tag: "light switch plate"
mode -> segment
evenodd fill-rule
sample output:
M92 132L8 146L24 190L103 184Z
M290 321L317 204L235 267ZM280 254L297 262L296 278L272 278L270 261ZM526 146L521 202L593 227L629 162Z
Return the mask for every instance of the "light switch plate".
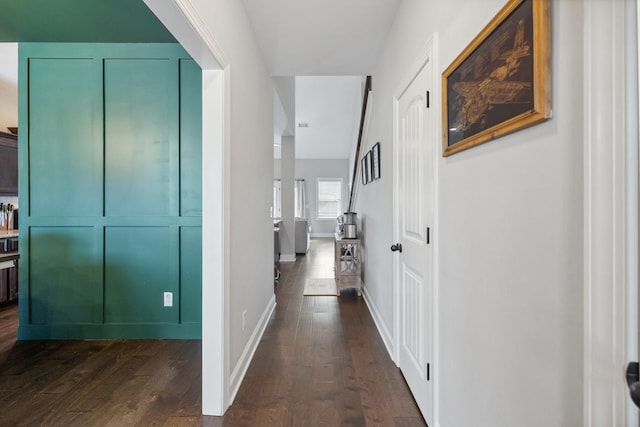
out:
M164 292L164 307L172 307L173 305L173 293L171 292Z

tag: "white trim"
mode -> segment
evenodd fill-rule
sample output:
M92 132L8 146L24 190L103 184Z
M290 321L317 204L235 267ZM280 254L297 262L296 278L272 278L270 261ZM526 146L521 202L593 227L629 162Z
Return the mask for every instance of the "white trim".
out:
M434 236L433 241L433 333L433 366L434 387L433 402L433 421L436 427L440 425L439 421L440 381L438 380L440 371L439 332L440 307L439 300L439 260L440 248L439 229L439 162L442 157L440 151L440 143L435 143L434 152L433 195L434 200L433 221ZM434 33L432 38L427 44L425 52L431 51L431 59L433 63L433 95L432 99L437 100L441 100L441 87L439 70L439 54L438 33ZM442 129L440 117L442 116L441 105L439 102L434 102L434 107L437 111L434 115L436 118L433 124L436 141L440 140L442 133Z
M399 225L400 216L398 195L399 189L399 181L398 174L401 169L398 150L399 132L397 125L399 100L404 93L426 65L431 61L432 67L431 85L433 93L432 99L440 99L440 86L438 60L438 33L433 33L431 38L427 42L397 89L393 99L393 163L394 167L393 180L393 229L394 241L399 241L400 234ZM434 251L432 276L433 284L432 342L433 355L433 421L434 425L439 425L439 403L440 397L438 380L440 371L439 356L439 246L439 239L433 238ZM433 223L432 228L436 237L439 229L438 201L439 197L439 160L441 156L440 149L440 126L441 105L435 101L432 106L436 118L432 126L432 135L436 142L433 146ZM392 357L396 364L399 364L400 338L400 282L399 261L398 257L394 257L393 264L394 328L394 353Z
M584 426L591 427L607 425L622 426L627 424L628 391L623 376L626 365L627 279L628 210L627 185L630 175L627 162L628 154L627 101L627 74L626 47L628 2L599 2L585 1L584 9L584 262Z
M393 154L392 158L393 168L393 197L392 201L393 205L393 241L397 242L400 234L399 227L399 220L400 216L399 205L399 179L400 163L398 142L399 140L399 130L397 124L399 113L399 96L394 96L393 103ZM398 257L393 257L392 268L393 290L393 320L394 352L392 358L397 365L399 365L399 344L398 346L400 331L400 312L401 308L399 295L400 277L399 269L400 269Z
M273 295L264 310L239 359L230 376L230 397L229 404L232 404L252 360L255 354L257 348L262 338L267 327L272 314L275 309L276 305L275 295Z
M224 312L223 323L223 338L216 337L215 341L222 341L224 360L222 366L224 374L223 384L224 392L222 396L223 414L230 405L229 379L230 375L230 327L231 323L230 307L231 303L230 299L231 291L230 275L231 269L230 262L231 244L230 231L231 209L231 174L230 170L231 160L231 79L231 65L227 65L222 75L223 81L222 93L211 94L211 99L218 99L215 97L222 97L222 112L221 123L217 123L210 116L207 125L203 120L203 129L215 129L219 124L222 128L218 131L222 140L222 162L217 164L222 167L222 208L222 217L219 221L223 229L222 241L220 245L223 251L221 255L223 267L223 273L221 273L222 283L218 283L223 289L222 302L218 302ZM203 301L203 308L208 305L209 301ZM203 414L204 412L204 394L203 396ZM208 167L212 166L211 162Z
M280 258L280 262L283 263L292 263L296 261L296 255L294 254L281 254Z
M315 220L321 221L334 220L343 212L344 208L344 204L345 200L343 198L345 189L344 185L344 181L343 177L316 177L316 205ZM319 189L318 189L320 181L335 182L340 182L341 185L340 190L340 199L339 208L336 217L320 217L319 214L320 205L319 200Z
M143 0L152 11L169 30L176 39L199 64L202 69L223 69L230 65L226 55L220 45L204 23L204 19L200 15L190 0Z
M332 238L334 237L335 233L311 233L310 236L312 238Z
M213 158L223 163L228 153L222 140L224 132L217 132L212 126L205 126L203 120L203 151L202 162L208 167L203 167L203 216L202 233L203 255L202 270L202 349L203 359L202 392L203 414L222 415L228 406L228 311L228 258L224 254L228 253L228 204L217 202L230 192L224 190L228 185L228 179L225 179L226 169L223 164L218 168L210 166ZM203 116L208 118L211 123L220 117L224 123L224 105L219 96L217 103L212 101L225 90L226 82L224 71L203 71Z
M229 325L230 265L229 261L230 245L229 232L230 210L230 65L223 50L189 0L144 0L150 9L171 32L176 39L202 68L202 107L203 117L202 140L203 181L202 196L202 361L202 412L206 415L223 415L229 405Z
M362 295L365 302L373 319L379 334L392 360L397 364L397 362L394 358L395 351L394 350L394 340L386 324L382 318L378 309L371 298L368 295L368 291L363 282L361 289Z
M639 251L639 208L639 150L639 135L638 120L639 116L638 103L640 96L639 88L640 82L638 73L640 56L639 52L640 46L639 38L640 34L638 24L640 17L640 10L636 0L629 5L631 9L635 8L635 13L627 12L627 33L629 42L626 55L629 60L629 65L627 69L627 79L629 86L626 93L629 97L626 104L629 108L627 124L627 171L627 278L627 361L636 361L640 359L638 352L639 345L638 340L639 331L638 310L639 301L638 288ZM627 427L638 427L640 423L640 414L637 408L629 398L627 404Z
M639 254L638 227L639 214L638 203L640 184L638 180L640 175L639 152L638 142L640 138L638 126L638 119L640 115L638 108L638 101L640 97L640 77L637 73L640 69L640 29L637 24L640 20L640 8L637 0L629 6L635 9L635 13L627 13L627 19L629 42L627 57L631 60L627 70L629 86L627 92L630 96L627 105L629 109L627 124L627 132L628 136L627 145L628 149L627 160L627 240L627 361L638 361L640 357L638 353L638 335L640 331L638 327L638 258ZM637 407L629 400L627 406L627 426L639 427L640 423L640 414Z

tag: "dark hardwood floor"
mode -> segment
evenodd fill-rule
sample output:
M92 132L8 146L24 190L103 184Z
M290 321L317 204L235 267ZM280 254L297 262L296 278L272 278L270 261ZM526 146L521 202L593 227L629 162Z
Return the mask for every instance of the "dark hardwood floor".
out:
M333 256L332 239L313 240L310 252L295 263L281 265L282 277L276 288L277 307L233 404L223 418L201 416L201 346L199 341L150 340L82 341L15 341L17 325L17 306L0 308L0 425L93 426L193 426L425 426L400 372L389 358L363 300L351 292L338 297L302 295L305 278L332 277Z

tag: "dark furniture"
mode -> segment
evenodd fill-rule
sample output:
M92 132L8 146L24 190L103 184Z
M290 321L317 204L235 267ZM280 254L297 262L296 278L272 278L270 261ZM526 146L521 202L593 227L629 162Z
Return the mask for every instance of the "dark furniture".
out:
M8 133L0 132L0 196L18 196L18 143L17 136Z
M0 238L0 305L8 305L6 304L17 302L18 298L18 261L19 257L18 246L18 235L11 235L9 236Z
M277 283L280 278L280 272L279 268L281 251L280 253L280 239L279 235L280 231L281 221L274 221L274 282Z

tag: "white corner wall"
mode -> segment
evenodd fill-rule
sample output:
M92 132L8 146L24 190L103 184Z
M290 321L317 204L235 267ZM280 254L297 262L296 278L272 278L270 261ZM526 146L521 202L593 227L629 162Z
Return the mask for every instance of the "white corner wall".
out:
M270 216L273 168L273 86L242 3L235 0L144 0L176 37L203 69L220 71L206 71L203 75L203 142L204 182L203 195L209 196L202 204L210 210L203 212L203 360L203 412L208 415L222 415L233 399L275 305L273 286L273 226Z
M230 248L229 259L229 334L228 365L231 373L240 372L240 378L235 378L237 383L244 374L240 365L249 364L245 358L253 356L245 350L253 344L250 340L273 297L273 226L270 217L272 182L267 178L273 176L273 86L257 45L242 3L235 0L191 0L192 4L226 55L229 66L230 94L229 132L230 136L229 147L230 152L229 177L230 202L228 239ZM246 322L243 328L242 316L246 311Z
M552 53L553 119L439 161L439 227L434 234L439 246L439 307L436 378L437 383L436 426L579 426L583 424L583 116L583 79L582 0L552 1ZM506 3L502 0L452 0L445 2L403 1L382 50L373 77L373 91L376 101L363 153L380 140L382 179L359 188L357 208L366 240L365 267L366 296L384 336L393 343L392 245L393 197L392 161L393 127L392 99L401 83L408 76L427 41L437 32L439 37L437 71L441 73Z
M0 43L0 58L3 58L0 62L0 132L8 132L7 127L18 127L18 43Z
M282 222L279 233L281 254L280 259L281 262L294 262L296 258L295 247L295 217L294 196L294 183L296 170L295 151L295 137L291 136L283 136L281 139L281 159L279 168L281 181L281 218Z

